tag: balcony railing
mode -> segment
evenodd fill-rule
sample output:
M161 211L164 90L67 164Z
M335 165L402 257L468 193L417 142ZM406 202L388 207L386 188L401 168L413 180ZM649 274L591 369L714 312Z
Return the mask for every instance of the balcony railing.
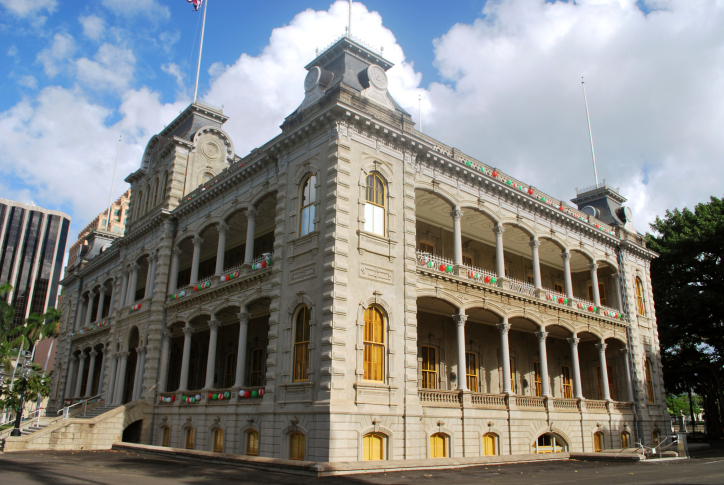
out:
M508 287L511 291L531 297L535 297L535 289L534 285L512 278L508 278Z
M432 270L436 270L443 273L452 273L454 265L452 259L445 258L425 252L417 251L417 264Z

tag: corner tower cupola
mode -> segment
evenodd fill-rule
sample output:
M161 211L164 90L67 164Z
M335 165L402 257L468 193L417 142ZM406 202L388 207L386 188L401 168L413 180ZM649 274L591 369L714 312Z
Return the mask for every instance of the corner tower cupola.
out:
M633 226L633 215L631 209L622 205L628 200L619 194L618 188L615 189L608 185L604 182L581 190L577 190L577 197L571 200L581 211L607 224L622 226L629 231L636 232Z

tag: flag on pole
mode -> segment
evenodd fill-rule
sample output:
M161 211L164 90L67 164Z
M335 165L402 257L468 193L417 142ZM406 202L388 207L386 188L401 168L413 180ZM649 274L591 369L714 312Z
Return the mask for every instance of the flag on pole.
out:
M187 2L192 4L194 7L194 11L198 11L199 9L202 5L204 0L187 0Z

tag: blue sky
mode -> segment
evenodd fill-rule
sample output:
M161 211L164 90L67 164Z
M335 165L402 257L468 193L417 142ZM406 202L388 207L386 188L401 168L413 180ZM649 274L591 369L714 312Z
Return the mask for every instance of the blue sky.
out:
M385 56L396 64L389 72L391 95L417 119L420 96L426 133L557 197L574 198L576 188L593 184L588 137L580 78L585 76L600 175L627 197L639 231L663 211L721 196L720 180L724 177L724 142L720 134L724 113L721 97L724 57L724 7L713 0L579 0L575 3L537 0L382 1L353 2L353 34L373 46L384 46ZM73 217L73 236L107 205L118 136L124 135L114 195L125 191L124 177L137 169L147 140L189 104L194 75L201 16L184 0L0 0L0 90L0 196L66 211ZM226 127L241 157L277 134L282 121L303 99L304 65L322 48L345 32L348 4L342 0L244 2L233 0L210 0L199 94L231 117Z

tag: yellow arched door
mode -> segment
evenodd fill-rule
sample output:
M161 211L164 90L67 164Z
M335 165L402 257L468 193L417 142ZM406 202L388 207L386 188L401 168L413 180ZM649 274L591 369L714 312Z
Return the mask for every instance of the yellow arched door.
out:
M497 455L497 449L496 436L493 434L485 434L483 437L483 456L493 456Z
M431 435L430 440L430 458L443 458L447 457L447 437L442 434L439 433Z
M380 435L374 433L363 436L363 460L367 461L384 460L384 438Z
M594 433L594 450L595 452L599 452L603 451L603 433L599 432L595 432L597 433Z

